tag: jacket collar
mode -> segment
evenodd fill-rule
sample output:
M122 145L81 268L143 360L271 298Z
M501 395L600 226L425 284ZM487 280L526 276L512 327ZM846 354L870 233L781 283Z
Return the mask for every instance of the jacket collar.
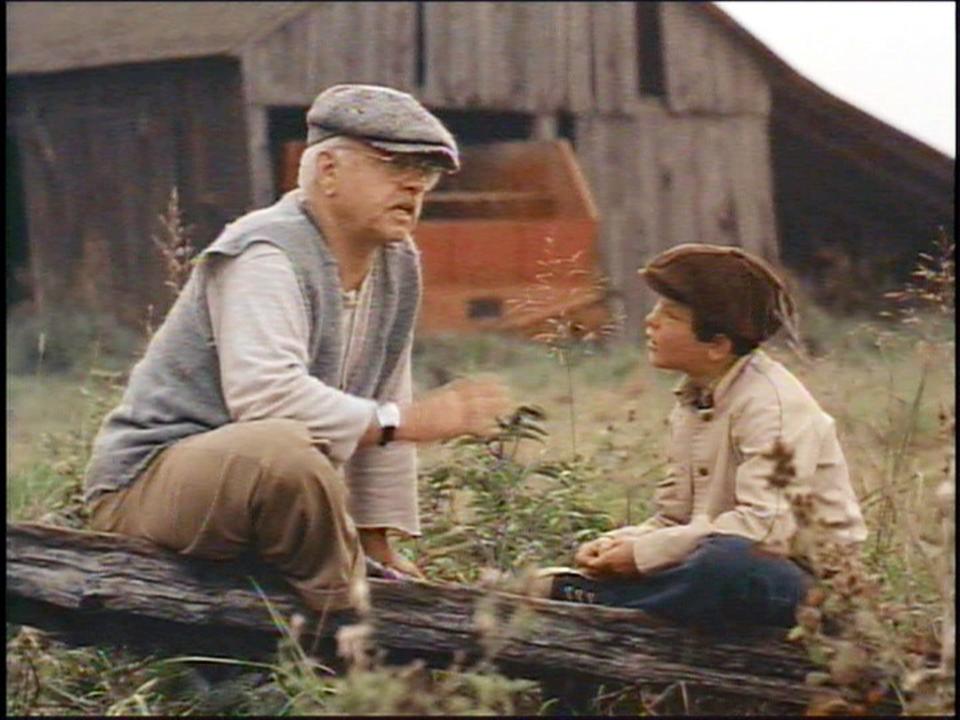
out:
M755 349L737 360L724 375L716 379L705 387L697 386L688 376L684 376L678 384L674 387L673 392L681 404L689 405L700 411L712 410L724 397L732 385L739 377L748 364L756 357L763 354L762 349Z

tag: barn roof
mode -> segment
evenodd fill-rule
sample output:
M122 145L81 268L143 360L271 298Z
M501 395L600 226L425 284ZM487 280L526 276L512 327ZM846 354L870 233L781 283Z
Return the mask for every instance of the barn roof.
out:
M267 35L313 4L304 2L7 2L7 75L47 73L109 65L221 55L236 55L247 45ZM804 77L716 5L706 2L695 4L736 37L744 48L759 58L775 90L796 98L827 124L855 125L872 146L881 148L941 182L953 183L955 160L915 138L835 96Z
M119 64L234 54L246 44L271 31L308 7L302 2L34 2L7 2L7 75L47 73Z
M891 153L920 166L939 181L953 184L955 163L954 159L923 142L829 92L804 76L792 67L719 7L713 3L701 3L700 8L740 40L741 44L753 52L761 61L774 90L797 98L807 107L821 116L827 124L833 122L855 127L873 143Z

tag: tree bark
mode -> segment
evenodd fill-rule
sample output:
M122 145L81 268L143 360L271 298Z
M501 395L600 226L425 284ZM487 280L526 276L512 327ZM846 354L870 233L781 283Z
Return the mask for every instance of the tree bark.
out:
M449 584L370 580L374 642L390 663L420 658L434 666L446 667L455 659L469 663L491 653L494 663L506 674L556 682L558 678L580 677L584 683L671 683L682 681L720 692L802 706L810 699L804 676L813 668L801 649L783 641L783 631L744 629L734 637L707 636L676 627L650 627L638 611L540 600ZM183 557L138 539L31 524L7 524L7 622L29 625L57 633L68 642L84 644L120 644L156 652L265 657L275 651L280 631L264 601L287 621L296 611L315 621L280 577L251 562L216 562ZM313 639L329 653L335 629L350 619L341 615L326 618ZM478 632L477 616L495 619L484 634Z

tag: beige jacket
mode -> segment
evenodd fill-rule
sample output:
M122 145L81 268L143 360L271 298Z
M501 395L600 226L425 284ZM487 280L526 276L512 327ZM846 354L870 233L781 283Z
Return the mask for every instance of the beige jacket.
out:
M850 483L846 461L838 440L834 420L826 414L796 377L760 349L740 358L706 398L697 398L698 390L686 379L674 390L678 400L671 414L667 477L657 484L655 496L656 514L641 525L617 529L606 535L635 538L634 555L640 573L651 573L682 561L710 533L732 534L763 542L772 551L786 554L796 526L785 497L766 482L774 463L763 456L778 438L794 452L795 482L810 488L818 514L835 540L862 544L868 534L859 505Z

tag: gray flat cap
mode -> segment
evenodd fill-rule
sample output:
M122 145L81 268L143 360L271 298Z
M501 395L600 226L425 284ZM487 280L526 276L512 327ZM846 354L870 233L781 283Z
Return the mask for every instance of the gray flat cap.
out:
M356 84L343 84L330 87L317 96L307 114L307 144L311 145L334 136L346 136L358 139L389 152L428 154L435 156L438 164L451 173L460 169L459 154L455 139L443 124L411 95L388 87Z

